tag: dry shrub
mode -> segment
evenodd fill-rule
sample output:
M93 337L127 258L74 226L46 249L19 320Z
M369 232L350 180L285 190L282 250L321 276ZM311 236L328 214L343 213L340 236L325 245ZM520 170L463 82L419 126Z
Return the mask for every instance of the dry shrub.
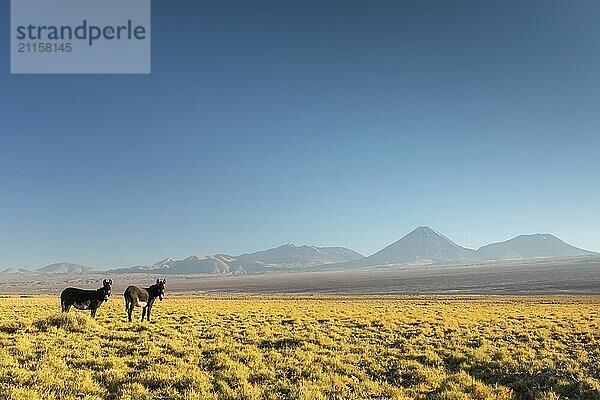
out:
M62 314L57 314L44 318L38 320L34 323L35 327L41 331L47 331L53 328L60 329L71 332L79 332L83 333L98 329L96 321L87 315L76 313L60 313Z
M27 328L27 323L21 319L17 319L0 324L0 332L11 334L18 333L16 332L21 331Z

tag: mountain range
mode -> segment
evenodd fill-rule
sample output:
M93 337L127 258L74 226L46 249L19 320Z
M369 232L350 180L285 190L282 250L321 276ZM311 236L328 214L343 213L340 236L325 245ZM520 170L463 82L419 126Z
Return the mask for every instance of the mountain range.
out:
M209 256L191 256L182 260L176 260L169 258L150 265L143 265L109 271L118 273L129 272L145 272L179 274L217 274L230 273L237 274L266 272L270 270L280 269L303 268L318 265L326 265L330 263L339 263L364 258L364 256L350 249L339 247L318 247L314 246L286 244L272 249L234 256L220 254Z
M314 268L349 268L391 265L423 264L430 265L454 262L469 262L494 261L498 260L588 256L600 254L572 246L549 234L521 235L506 241L490 244L475 250L460 246L445 236L426 226L417 228L400 239L372 255L366 257L353 250L342 247L323 247L287 244L272 249L234 256L222 254L199 256L191 256L181 260L168 258L149 265L140 265L106 271L113 274L130 273L170 274L175 275L200 274L210 275L260 273L289 270L304 270ZM86 274L102 272L101 269L72 263L60 262L35 270L28 270L20 268L9 268L1 272L0 275L31 274Z
M569 245L551 234L543 234L521 235L506 241L483 246L476 250L463 247L455 243L443 235L427 226L417 228L399 240L374 254L359 260L355 260L343 265L347 267L387 265L392 264L431 264L461 261L493 261L513 259L521 259L588 256L599 254Z

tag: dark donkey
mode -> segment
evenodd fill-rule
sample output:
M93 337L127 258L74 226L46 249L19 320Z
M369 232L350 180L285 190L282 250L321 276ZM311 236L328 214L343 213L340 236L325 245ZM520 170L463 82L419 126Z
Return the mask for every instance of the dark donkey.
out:
M96 290L87 290L75 288L66 288L61 294L61 304L62 312L68 312L72 306L80 310L91 310L91 317L95 317L97 309L99 308L102 303L108 301L111 294L112 279L106 280L103 281L103 287Z
M155 300L157 297L162 301L164 297L165 289L164 287L166 280L157 279L155 284L147 288L140 288L136 286L129 286L126 290L124 294L126 310L128 317L128 321L132 322L132 312L134 307L142 307L142 321L144 321L144 316L150 322L150 317L151 309Z

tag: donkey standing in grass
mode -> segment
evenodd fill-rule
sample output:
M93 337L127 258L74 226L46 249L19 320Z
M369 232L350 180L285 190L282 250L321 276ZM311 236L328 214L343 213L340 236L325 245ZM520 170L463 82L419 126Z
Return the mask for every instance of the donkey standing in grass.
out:
M136 286L129 286L126 290L124 294L126 310L128 317L128 321L132 322L132 311L135 306L142 307L142 322L145 316L148 322L150 318L151 309L156 298L158 297L161 302L164 297L165 289L164 287L166 280L157 279L155 284L147 288L140 288Z
M66 288L61 294L61 304L62 312L68 312L72 306L79 310L91 310L91 317L95 317L97 309L99 308L102 303L108 301L111 294L112 279L106 280L103 280L103 287L96 290L88 290L73 288Z

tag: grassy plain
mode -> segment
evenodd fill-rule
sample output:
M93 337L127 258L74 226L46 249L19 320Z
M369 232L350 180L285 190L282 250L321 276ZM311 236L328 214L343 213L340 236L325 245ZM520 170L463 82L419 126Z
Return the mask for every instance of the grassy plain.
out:
M0 298L0 399L472 399L600 399L600 297L437 297L433 298L371 297L170 297L154 306L152 323L127 323L121 296L113 296L110 302L99 308L97 320L91 320L83 311L60 315L58 297Z

